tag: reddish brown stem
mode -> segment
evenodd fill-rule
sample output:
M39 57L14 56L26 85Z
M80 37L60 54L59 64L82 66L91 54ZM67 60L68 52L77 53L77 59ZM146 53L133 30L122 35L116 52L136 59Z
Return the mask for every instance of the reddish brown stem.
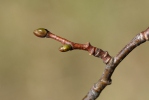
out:
M103 50L96 47L92 46L89 42L85 44L81 44L72 42L66 39L56 35L52 33L46 29L42 28L39 28L35 30L34 31L33 33L37 36L42 38L46 37L47 38L51 38L60 42L63 44L65 44L70 45L68 46L65 45L65 47L60 48L60 52L61 51L67 52L66 51L78 49L88 51L90 55L94 55L93 56L101 58L106 65L110 60L112 58L108 53L107 51L103 51ZM66 50L63 50L64 49Z
M46 37L49 38L55 39L56 40L62 43L63 44L71 44L72 42L66 39L56 35L50 32L48 32Z

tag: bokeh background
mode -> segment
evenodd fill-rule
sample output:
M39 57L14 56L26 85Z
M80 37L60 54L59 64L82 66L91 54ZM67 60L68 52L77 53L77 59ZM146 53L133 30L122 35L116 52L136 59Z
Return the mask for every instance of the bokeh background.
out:
M39 38L33 35L34 30L40 27L46 28L51 31L51 32L68 39L74 42L83 43L89 42L93 45L109 52L111 56L115 56L135 35L149 27L149 0L23 0L1 0L0 3L0 100L81 100L87 93L92 86L101 76L105 66L102 61L103 60L88 55L88 52L81 51L77 50L65 53L58 52L58 48L62 45L53 39ZM116 69L112 77L112 85L106 87L97 100L149 100L149 89L148 85L149 81L149 58L148 60L149 43L147 42L137 48L126 57Z

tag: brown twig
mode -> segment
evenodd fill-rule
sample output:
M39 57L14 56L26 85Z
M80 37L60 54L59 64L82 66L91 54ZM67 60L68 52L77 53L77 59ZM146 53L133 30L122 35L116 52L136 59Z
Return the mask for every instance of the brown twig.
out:
M60 37L50 32L46 29L42 28L40 28L36 30L35 29L34 33L36 36L41 37L45 37L54 39L64 44L60 49L60 51L66 52L67 51L77 49L84 50L88 51L90 55L101 58L106 65L106 66L101 77L98 81L98 82L94 84L88 93L83 99L84 100L95 100L99 96L102 91L106 86L111 84L111 77L115 69L120 62L135 48L139 45L149 40L149 28L148 28L144 31L140 33L128 44L117 54L114 58L109 55L108 52L104 51L101 49L94 47L89 43L83 44L75 43Z
M60 51L64 52L77 49L88 51L90 55L94 55L93 56L101 58L103 61L103 62L107 64L110 60L112 58L108 53L107 51L103 51L103 50L93 46L88 42L89 43L83 44L75 43L63 38L52 33L46 29L42 28L38 28L40 29L36 29L33 33L37 36L42 38L47 37L45 38L50 38L58 41L62 43L63 44L64 44L61 48L60 46Z

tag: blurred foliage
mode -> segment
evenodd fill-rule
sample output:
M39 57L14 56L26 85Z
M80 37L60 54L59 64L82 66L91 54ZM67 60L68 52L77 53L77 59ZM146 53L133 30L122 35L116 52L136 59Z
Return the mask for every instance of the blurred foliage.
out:
M0 46L1 47L0 52L0 100L79 100L83 98L89 90L90 88L100 77L104 68L104 65L101 60L91 56L88 56L89 53L77 50L65 53L58 52L58 48L62 45L54 40L35 37L32 32L39 27L46 28L56 34L75 42L84 43L89 42L93 45L107 51L114 56L138 33L146 29L149 25L149 15L148 10L149 0L80 0L27 0L23 1L19 0L1 0L0 7ZM149 49L147 42L133 51L118 67L112 76L113 84L109 86L103 91L98 99L107 100L113 99L114 100L145 100L149 99L148 94L149 89L148 84L149 80L147 79L148 75L148 53Z

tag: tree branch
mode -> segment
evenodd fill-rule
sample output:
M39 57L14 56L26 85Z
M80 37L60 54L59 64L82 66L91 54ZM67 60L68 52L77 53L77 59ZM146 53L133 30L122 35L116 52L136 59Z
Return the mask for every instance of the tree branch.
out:
M149 28L148 28L144 31L135 36L136 37L132 39L130 43L125 46L115 57L111 57L108 53L107 51L103 51L103 50L93 46L89 43L83 44L75 43L63 38L52 33L46 29L42 28L38 28L40 29L37 29L33 32L36 36L44 38L44 37L49 38L55 39L63 44L63 46L61 46L59 50L62 52L66 52L72 50L78 49L88 51L90 55L101 58L106 65L106 66L103 72L101 77L92 87L88 93L83 99L84 100L95 100L99 96L102 91L106 86L111 84L112 80L111 81L111 77L115 69L122 60L135 48L146 41L148 41L149 39Z

